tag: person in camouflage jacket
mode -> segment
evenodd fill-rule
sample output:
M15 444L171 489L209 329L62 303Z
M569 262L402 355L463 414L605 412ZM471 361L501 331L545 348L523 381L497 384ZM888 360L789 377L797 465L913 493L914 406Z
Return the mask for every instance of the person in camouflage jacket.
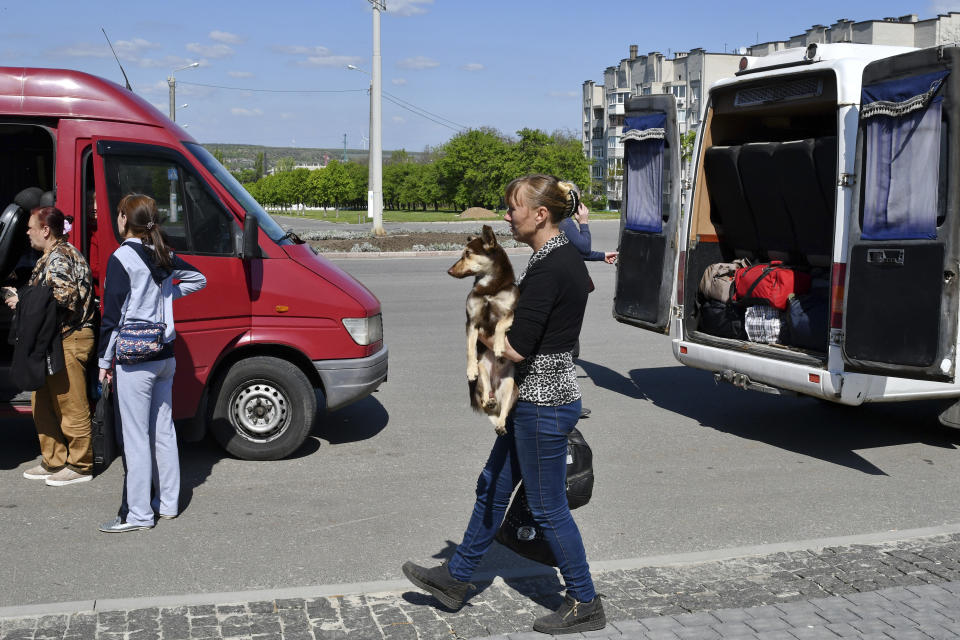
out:
M91 444L91 419L87 391L86 367L94 348L93 328L96 309L90 268L85 258L67 240L64 230L65 222L73 222L55 207L38 207L31 212L27 233L32 247L43 253L32 272L28 285L48 285L57 304L57 319L62 338L65 367L56 373L47 376L44 386L32 393L31 404L40 443L42 461L22 474L28 479L43 479L49 486L62 486L92 479L93 456ZM7 305L14 309L19 299L15 294L7 299Z

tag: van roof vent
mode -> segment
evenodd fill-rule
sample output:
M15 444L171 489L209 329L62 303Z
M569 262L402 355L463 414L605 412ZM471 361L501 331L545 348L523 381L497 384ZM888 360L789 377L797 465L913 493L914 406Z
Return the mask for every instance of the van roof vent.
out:
M768 84L740 90L736 93L734 105L738 107L813 97L820 95L822 91L822 80L815 78L804 78Z

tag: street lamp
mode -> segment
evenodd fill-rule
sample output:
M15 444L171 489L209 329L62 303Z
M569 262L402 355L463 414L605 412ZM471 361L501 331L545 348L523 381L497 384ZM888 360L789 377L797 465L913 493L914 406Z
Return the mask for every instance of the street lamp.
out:
M175 96L175 88L176 86L175 73L187 69L199 67L200 62L194 62L178 68L171 71L170 76L168 76L167 80L169 88L169 116L171 120L175 122L176 103Z

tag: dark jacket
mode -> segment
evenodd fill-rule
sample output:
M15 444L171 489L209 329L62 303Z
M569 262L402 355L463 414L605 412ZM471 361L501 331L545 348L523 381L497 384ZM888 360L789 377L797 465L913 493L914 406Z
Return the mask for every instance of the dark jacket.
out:
M18 301L11 329L11 341L14 346L11 368L11 378L15 385L22 390L31 391L39 389L44 385L47 376L55 374L64 368L65 364L62 343L62 336L57 323L57 304L53 296L53 289L47 285L26 286L18 291Z

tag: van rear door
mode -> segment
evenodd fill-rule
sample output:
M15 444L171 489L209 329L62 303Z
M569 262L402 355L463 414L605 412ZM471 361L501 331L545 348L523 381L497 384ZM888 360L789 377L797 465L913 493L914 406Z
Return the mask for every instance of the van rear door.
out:
M958 223L960 160L960 48L938 47L908 53L872 62L863 72L854 197L849 228L849 249L844 297L842 350L848 371L950 382L955 378L958 304Z
M678 232L680 205L680 144L676 113L676 100L672 94L630 98L626 103L622 140L623 148L621 224L614 304L614 316L618 321L661 333L669 333L670 309L679 239Z

